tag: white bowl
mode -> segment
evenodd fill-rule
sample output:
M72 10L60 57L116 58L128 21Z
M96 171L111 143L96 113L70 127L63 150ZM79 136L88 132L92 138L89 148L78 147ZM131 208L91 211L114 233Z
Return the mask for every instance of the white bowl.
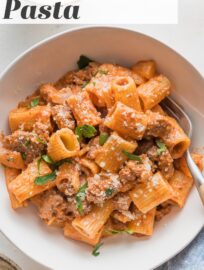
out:
M8 132L8 111L15 107L17 103L31 93L39 84L56 80L67 71L76 68L76 62L81 53L101 62L110 62L129 66L142 59L152 59L156 60L159 70L170 78L174 85L176 99L183 105L193 121L194 134L192 144L194 148L204 146L203 128L204 108L203 104L204 96L204 85L203 78L185 59L163 44L145 35L131 31L122 29L105 27L89 27L65 32L48 39L35 46L14 61L2 76L0 83L1 96L0 101L1 114L0 129ZM31 207L14 212L10 206L5 184L2 184L0 190L0 203L1 207L0 222L0 229L13 243L29 256L38 262L54 270L79 269L100 270L113 267L119 270L124 269L131 265L136 270L151 269L161 264L183 249L197 234L203 226L204 214L199 198L195 189L191 193L185 206L180 212L176 210L165 218L156 226L154 234L150 239L138 239L127 236L119 236L104 240L105 244L101 249L101 253L98 258L91 256L91 248L83 244L66 239L60 230L47 227L38 217L35 209ZM4 182L3 169L0 176Z

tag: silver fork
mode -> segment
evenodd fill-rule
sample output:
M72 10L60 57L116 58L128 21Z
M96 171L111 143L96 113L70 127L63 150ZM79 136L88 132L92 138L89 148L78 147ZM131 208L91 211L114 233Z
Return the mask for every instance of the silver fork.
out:
M184 111L172 98L168 97L166 99L161 102L161 104L165 111L171 116L176 119L185 132L191 139L192 135L192 124L190 119L186 113ZM203 204L204 206L204 177L195 163L191 156L189 149L188 149L185 154L186 158L186 161L193 178L198 191Z

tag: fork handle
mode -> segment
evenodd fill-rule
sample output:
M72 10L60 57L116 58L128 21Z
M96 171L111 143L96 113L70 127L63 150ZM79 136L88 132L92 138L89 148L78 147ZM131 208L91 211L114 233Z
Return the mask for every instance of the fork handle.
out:
M204 177L199 169L192 158L188 149L186 152L186 159L188 166L193 178L198 191L203 204L204 206Z

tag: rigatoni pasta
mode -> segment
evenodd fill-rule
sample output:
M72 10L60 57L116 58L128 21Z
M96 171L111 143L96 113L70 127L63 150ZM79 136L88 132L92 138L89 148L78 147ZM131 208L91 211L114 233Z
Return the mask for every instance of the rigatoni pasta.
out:
M95 160L98 165L103 169L109 172L115 172L119 169L121 165L128 158L123 154L123 150L130 152L130 153L134 152L137 146L137 143L132 142L125 140L122 138L116 133L112 133L111 135L98 153Z
M105 119L104 124L109 128L117 132L122 135L122 136L127 137L134 139L141 139L143 136L145 132L147 124L147 117L144 113L135 111L135 110L131 108L120 102L117 102Z
M167 96L170 94L170 90L171 86L170 82L165 76L161 75L158 76L153 78L152 78L147 82L138 87L138 91L141 102L142 107L145 111L152 108L159 103Z
M183 207L193 184L193 180L186 163L184 154L190 144L190 140L179 125L176 120L168 116L159 103L170 94L171 84L168 78L163 75L157 75L156 64L153 60L138 61L131 69L112 64L102 64L94 62L85 56L81 56L78 62L79 70L69 72L56 82L42 85L35 93L19 103L17 107L10 112L9 120L11 135L1 135L0 162L5 168L6 183L12 208L16 210L32 202L36 206L40 217L48 226L56 226L64 230L64 236L94 246L93 256L98 256L97 250L102 244L100 240L104 237L124 233L137 237L152 235L157 221L171 210L175 206ZM201 155L194 155L196 162L202 171Z

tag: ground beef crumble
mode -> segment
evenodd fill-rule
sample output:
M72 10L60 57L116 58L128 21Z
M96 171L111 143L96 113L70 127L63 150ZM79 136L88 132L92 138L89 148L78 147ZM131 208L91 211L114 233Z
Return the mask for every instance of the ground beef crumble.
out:
M18 130L16 131L10 135L4 137L3 142L4 147L11 150L16 151L21 153L24 160L26 164L28 164L32 162L35 158L41 156L41 155L46 149L46 144L44 140L44 138L41 138L36 134L32 132L29 132Z
M92 177L88 177L87 199L89 202L93 202L97 204L101 204L102 203L106 200L112 198L119 190L121 186L121 184L118 175L116 174L109 173L105 172L101 172L101 173L97 175L97 174Z
M173 160L168 150L167 149L159 155L157 151L159 149L155 146L152 146L147 152L148 157L155 163L158 168L162 173L167 180L171 178L172 177L174 173L174 169Z

